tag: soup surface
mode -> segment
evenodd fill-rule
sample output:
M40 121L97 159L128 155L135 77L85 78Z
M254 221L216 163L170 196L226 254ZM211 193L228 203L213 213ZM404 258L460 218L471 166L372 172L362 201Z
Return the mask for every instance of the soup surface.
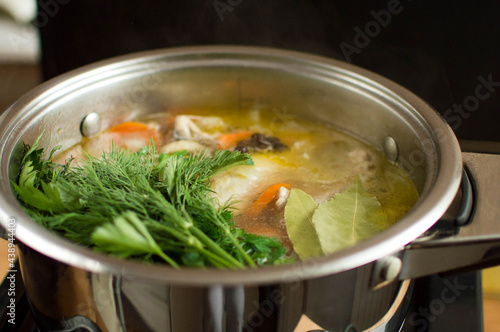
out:
M367 236L362 234L368 223L373 223L373 229L378 231L390 226L408 212L418 199L418 194L409 176L398 166L390 162L377 150L355 138L324 125L295 117L277 125L275 117L271 112L255 110L232 112L208 109L204 110L170 112L151 115L133 122L126 122L108 129L95 137L83 139L81 143L54 156L54 163L63 164L71 157L70 167L84 164L89 155L98 157L115 146L132 151L139 151L153 142L160 153L174 154L183 151L187 158L198 155L210 156L220 149L249 153L254 165L244 164L235 166L210 177L210 195L217 207L225 207L234 214L234 225L248 233L277 238L285 248L289 257L307 258L311 255L298 248L317 245L317 241L303 243L295 242L297 227L307 228L306 232L319 232L318 228L330 230L328 223L333 223L338 217L335 211L333 219L323 220L325 214L323 207L332 210L343 210L342 201L353 202L353 206L348 208L349 212L342 212L340 218L352 219L352 223L342 229L356 242ZM297 219L302 210L301 204L311 197L314 206L303 222ZM376 205L374 210L363 207L365 201ZM328 253L332 251L324 248L316 253ZM315 209L324 211L312 217ZM374 215L383 217L370 218Z

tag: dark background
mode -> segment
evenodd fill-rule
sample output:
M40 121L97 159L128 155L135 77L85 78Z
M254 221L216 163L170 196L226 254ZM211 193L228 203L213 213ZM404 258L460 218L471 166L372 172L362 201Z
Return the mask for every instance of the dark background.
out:
M40 27L42 47L42 62L45 79L76 67L105 58L141 50L190 45L223 44L268 46L303 51L343 60L376 72L393 80L413 91L444 115L460 139L500 141L500 131L496 128L500 122L500 1L427 1L409 0L393 1L275 0L194 0L38 0L39 12L36 23ZM487 81L499 82L485 87L479 77Z

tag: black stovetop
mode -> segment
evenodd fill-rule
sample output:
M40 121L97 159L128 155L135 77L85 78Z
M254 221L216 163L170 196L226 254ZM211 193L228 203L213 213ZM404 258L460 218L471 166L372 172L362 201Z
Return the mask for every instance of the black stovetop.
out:
M483 331L483 321L481 275L480 272L470 272L468 273L445 277L435 275L428 277L417 279L415 282L412 301L403 326L400 332L423 332L466 331L470 332Z

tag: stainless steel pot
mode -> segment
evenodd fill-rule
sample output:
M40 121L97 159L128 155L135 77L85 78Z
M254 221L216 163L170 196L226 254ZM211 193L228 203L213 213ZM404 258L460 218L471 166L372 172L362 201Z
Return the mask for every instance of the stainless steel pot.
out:
M490 184L499 180L495 167L500 166L499 157L486 155L463 155L453 133L444 120L422 100L398 85L371 72L340 62L315 56L280 50L243 47L193 47L145 52L108 60L70 72L45 83L25 95L4 112L0 119L0 213L2 226L11 228L19 242L19 257L23 278L35 317L41 329L70 329L84 326L90 331L292 331L304 314L328 331L375 329L388 330L401 319L401 307L395 308L392 303L402 303L412 283L399 281L422 275L493 262L498 256L500 228L492 224L495 198L481 194L497 188ZM58 144L66 148L80 141L84 135L91 135L114 124L143 114L175 109L194 109L209 106L230 109L259 108L275 113L271 126L283 126L297 118L313 119L342 130L370 143L407 169L422 196L413 209L395 225L356 246L334 254L286 266L231 271L185 269L177 270L164 266L154 266L115 259L73 244L45 230L29 219L18 206L9 181L18 173L22 142L31 143L44 131L42 146L48 149ZM462 157L466 162L478 193L473 200L467 181L460 190L463 168ZM434 225L448 212L452 219L442 229ZM471 222L471 204L475 199L477 208Z

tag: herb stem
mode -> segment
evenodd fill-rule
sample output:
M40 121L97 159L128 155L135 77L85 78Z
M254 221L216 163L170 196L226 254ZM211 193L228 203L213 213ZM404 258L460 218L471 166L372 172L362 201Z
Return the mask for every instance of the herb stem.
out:
M257 267L256 263L252 260L252 259L242 247L235 237L230 233L232 232L227 231L227 234L234 244L236 248L243 258L247 263L250 267Z
M173 267L175 268L179 268L179 265L171 258L167 255L160 249L157 251L157 255L164 259L165 261Z
M203 248L199 248L201 249L198 249L201 254L205 255L206 258L210 260L212 264L216 267L222 268L222 267L226 268L230 268L234 267L233 263L228 261L213 253Z
M218 226L222 228L233 244L246 263L251 267L257 267L257 266L254 261L247 253L242 247L240 243L234 236L228 228L227 225L224 225L217 216L215 212L216 211L212 211L213 219Z
M219 246L214 242L204 233L200 229L195 226L189 228L193 234L213 252L223 258L232 263L234 267L238 268L242 268L245 266L241 262L237 260Z

